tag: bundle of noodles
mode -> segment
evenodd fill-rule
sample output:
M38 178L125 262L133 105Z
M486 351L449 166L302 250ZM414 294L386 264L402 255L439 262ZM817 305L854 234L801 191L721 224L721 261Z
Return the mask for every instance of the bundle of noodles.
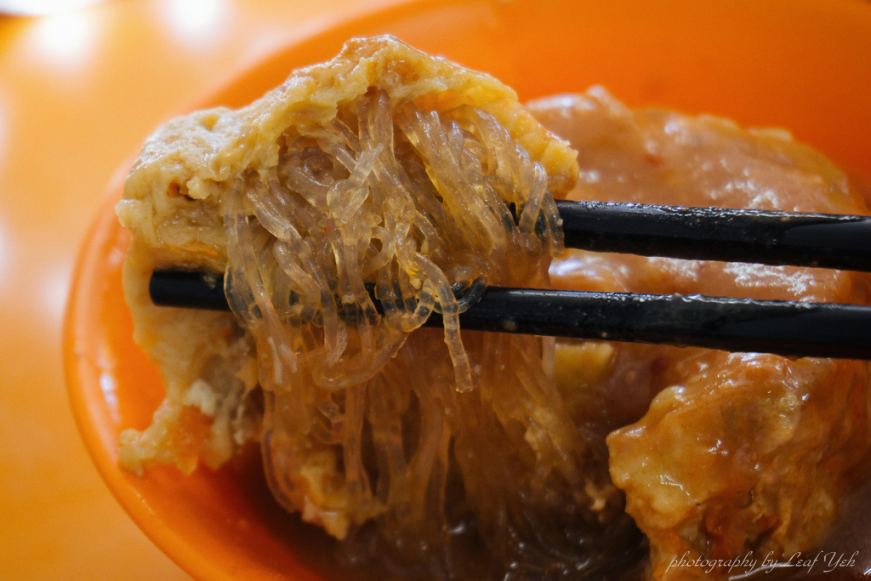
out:
M609 481L603 442L593 446L569 415L553 380L553 342L542 338L459 332L458 315L483 284L547 287L549 259L562 248L559 219L553 199L572 189L578 173L574 152L535 121L500 82L414 50L391 38L351 40L334 61L295 72L286 83L243 110L209 110L171 121L149 140L129 177L118 216L134 234L125 269L125 287L136 321L137 340L161 366L168 392L149 429L122 434L121 462L138 472L154 461L174 462L188 472L201 459L216 467L231 457L246 440L260 438L268 481L280 504L346 542L346 554L354 560L376 554L400 570L437 578L481 574L459 565L457 538L482 540L491 572L505 578L600 575L624 546L619 533L627 528L620 495ZM147 297L147 280L153 269L172 266L226 273L225 289L235 316L153 307ZM444 316L444 331L416 330L434 310Z

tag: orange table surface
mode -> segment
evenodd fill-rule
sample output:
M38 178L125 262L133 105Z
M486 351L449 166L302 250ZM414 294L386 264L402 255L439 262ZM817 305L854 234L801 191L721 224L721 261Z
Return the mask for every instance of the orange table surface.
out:
M290 40L389 0L360 1L356 0L113 0L87 8L39 18L0 17L0 580L188 579L132 523L105 487L85 452L68 406L61 360L61 327L71 273L78 248L117 168L137 152L144 138L161 123L225 79Z

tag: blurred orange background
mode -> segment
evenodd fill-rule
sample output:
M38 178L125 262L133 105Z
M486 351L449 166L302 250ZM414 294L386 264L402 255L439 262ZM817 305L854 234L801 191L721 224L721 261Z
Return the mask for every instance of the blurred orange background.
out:
M140 532L109 493L89 459L74 424L67 401L61 360L61 328L71 273L78 249L117 168L134 155L150 131L212 88L290 40L387 1L332 0L115 0L39 17L0 16L0 516L0 578L7 580L189 579Z

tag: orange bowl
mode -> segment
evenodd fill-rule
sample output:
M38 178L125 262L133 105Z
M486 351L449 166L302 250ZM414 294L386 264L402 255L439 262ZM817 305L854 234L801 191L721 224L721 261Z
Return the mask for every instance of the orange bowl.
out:
M331 25L271 56L198 104L202 107L244 105L282 81L293 68L329 59L349 37L390 33L423 50L448 57L472 68L486 71L517 89L522 100L559 92L581 91L600 83L630 106L663 106L691 113L711 113L732 118L742 124L785 127L855 175L871 182L871 3L860 0L732 0L728 2L701 2L694 0L424 0L397 5L345 23ZM111 206L121 197L121 181L111 186L106 204L90 231L80 255L65 328L65 360L71 405L83 437L99 472L132 518L163 551L198 579L360 579L359 571L350 574L333 563L333 544L323 533L284 513L272 499L261 474L259 455L253 448L218 472L202 469L184 477L173 467L155 467L140 479L117 466L117 439L121 429L146 427L164 394L159 374L133 342L131 318L122 297L120 272L128 237L118 224Z

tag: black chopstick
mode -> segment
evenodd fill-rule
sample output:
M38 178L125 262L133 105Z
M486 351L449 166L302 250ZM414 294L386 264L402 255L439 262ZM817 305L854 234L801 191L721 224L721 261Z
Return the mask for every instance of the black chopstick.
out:
M841 304L765 301L712 297L524 289L491 287L485 290L480 300L460 316L461 329L467 330L504 332L577 338L692 346L741 352L761 352L798 357L808 356L853 359L871 359L871 307ZM224 310L229 310L220 276L207 281L202 273L183 271L154 271L150 283L151 298L157 305ZM425 326L441 326L442 318L434 312Z
M590 202L557 201L567 247L602 252L613 252L665 257L829 268L871 272L871 218L862 216L796 213L753 210L739 210Z

